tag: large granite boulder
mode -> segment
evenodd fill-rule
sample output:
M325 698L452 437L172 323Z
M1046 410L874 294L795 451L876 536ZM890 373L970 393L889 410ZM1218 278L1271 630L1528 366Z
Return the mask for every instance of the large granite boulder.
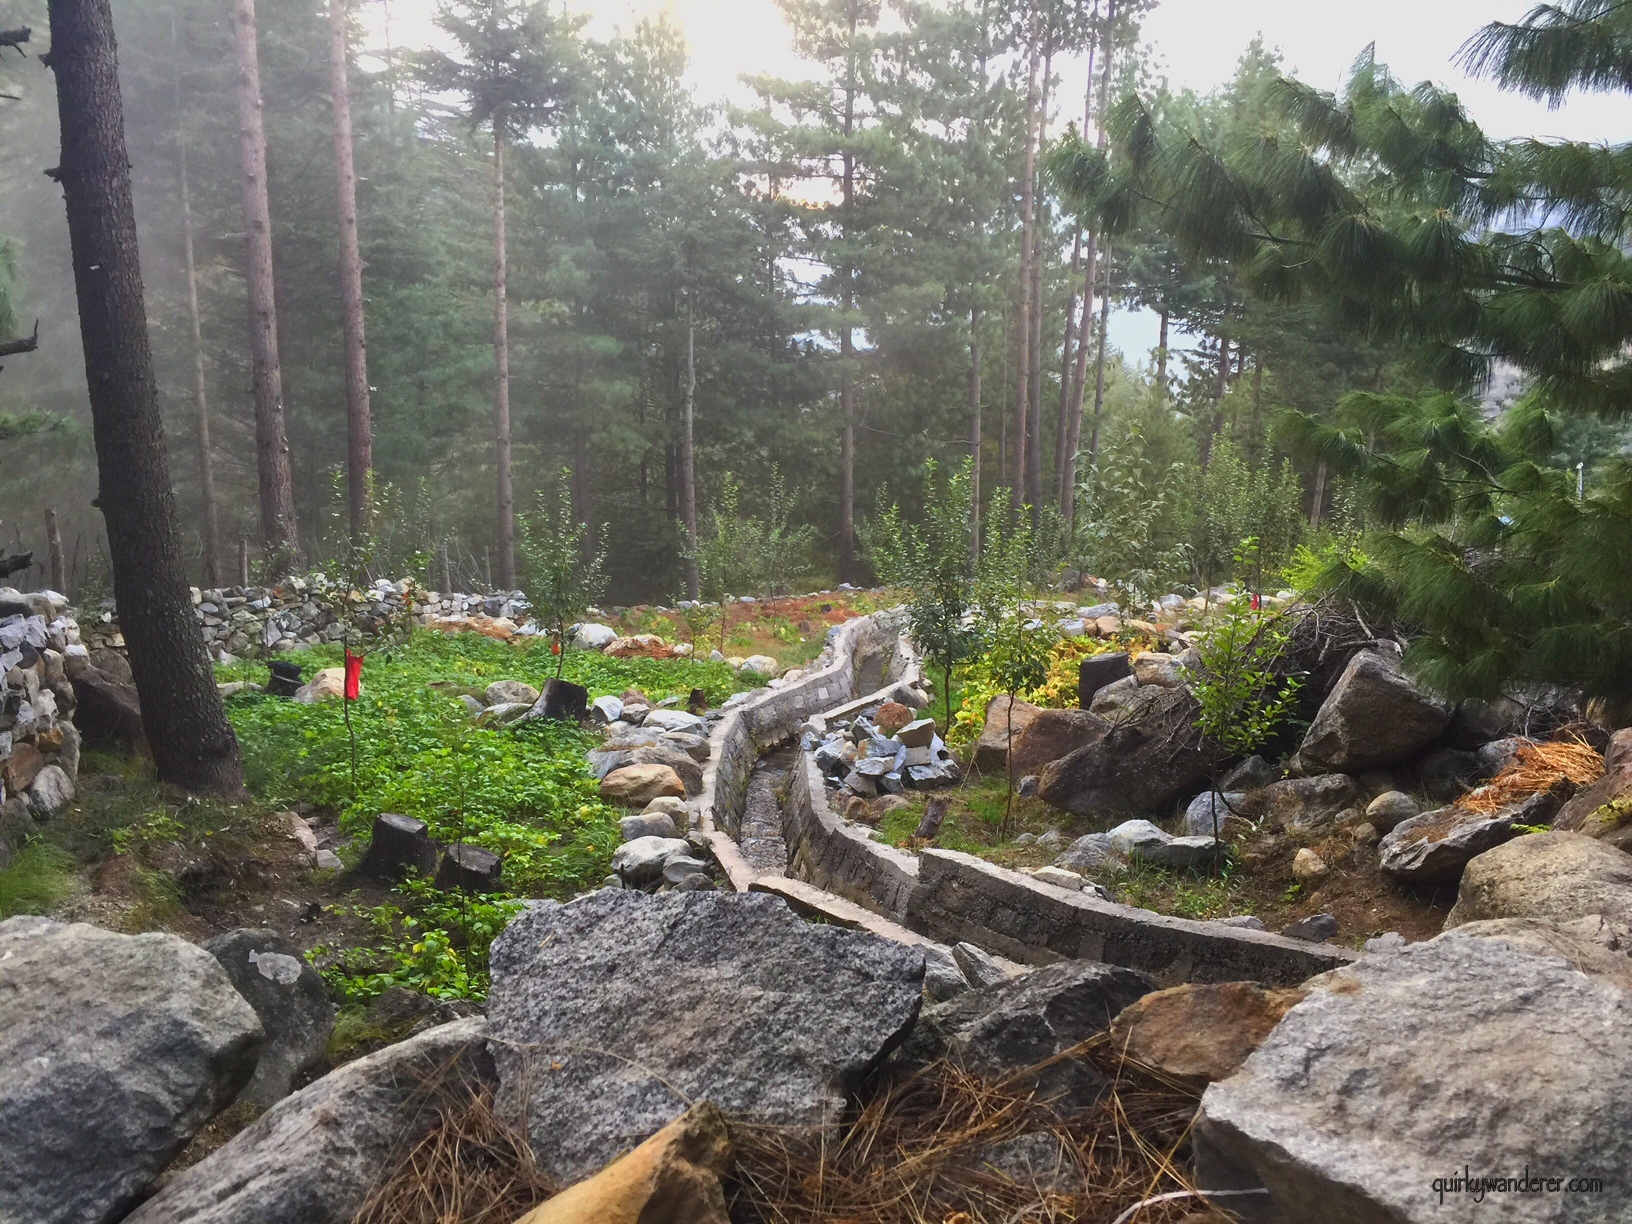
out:
M1006 769L1011 740L1018 740L1032 720L1041 712L1041 708L1019 699L1012 699L1006 694L999 694L988 702L982 732L974 748L973 761L974 767L984 773L1003 773Z
M1477 856L1520 835L1524 827L1547 823L1557 809L1558 799L1545 793L1484 813L1469 812L1453 805L1404 820L1382 839L1379 845L1379 864L1382 870L1395 878L1414 883L1441 883L1458 881L1468 863Z
M1632 851L1632 727L1615 732L1605 754L1605 772L1599 780L1583 788L1561 807L1553 822L1555 830L1581 833L1622 850Z
M984 1080L1001 1081L1027 1071L1106 1029L1114 1017L1154 988L1153 980L1138 971L1091 961L1072 960L1046 966L928 1007L902 1053L903 1065L922 1065L944 1057ZM1073 1106L1091 1103L1104 1089L1104 1077L1082 1060L1064 1059L1028 1076L1028 1085L1047 1097L1067 1096Z
M1461 877L1457 900L1446 920L1447 928L1485 919L1531 918L1562 922L1597 914L1619 922L1632 922L1632 855L1581 834L1556 831L1517 838L1472 858Z
M1023 730L1015 736L1010 755L1013 775L1017 778L1027 775L1040 773L1045 766L1104 736L1109 729L1109 724L1088 711L1081 709L1041 709L1032 717Z
M298 1080L321 1066L326 1061L328 1040L334 1024L335 1008L325 982L294 945L271 930L237 929L207 940L203 947L219 961L238 992L251 1004L260 1020L266 1037L253 1078L241 1094L241 1099L265 1107L289 1094Z
M664 764L629 764L613 770L600 780L599 796L608 802L631 808L643 807L656 798L669 796L684 798L687 788L674 769Z
M1502 1221L1600 1220L1624 1216L1626 1170L1632 1154L1632 997L1611 983L1578 971L1562 957L1521 950L1498 939L1454 938L1454 933L1386 954L1372 954L1334 973L1283 1018L1236 1075L1207 1087L1197 1134L1197 1181L1205 1187L1241 1182L1243 1174L1261 1181L1286 1219L1399 1224L1483 1218L1471 1196L1448 1191L1442 1204L1437 1186L1466 1170L1474 1176L1602 1177L1604 1194L1523 1193L1494 1196Z
M923 1000L923 952L866 933L802 921L782 899L767 894L675 893L656 895L603 889L566 904L539 902L517 917L492 945L489 1011L505 1106L523 1117L540 1168L559 1181L581 1176L655 1133L694 1100L709 1099L730 1116L818 1132L841 1114L845 1097L910 1031Z
M1632 924L1593 913L1581 918L1559 920L1512 917L1471 921L1448 929L1444 934L1458 938L1498 938L1515 947L1544 955L1560 956L1582 972L1609 980L1624 990L1632 991Z
M1211 760L1193 726L1200 707L1187 689L1142 688L1139 710L1112 726L1105 735L1043 768L1038 793L1045 802L1081 816L1112 811L1136 815L1163 813L1206 781Z
M62 924L32 916L0 922L0 1218L11 1224L99 1224L120 1219L205 1122L235 1098L254 1072L263 1037L260 1021L213 956L173 934L122 935L83 924Z
M486 1047L487 1021L477 1016L437 1027L340 1067L279 1102L220 1149L182 1173L124 1220L124 1224L350 1224L373 1187L389 1172L391 1160L436 1125L445 1110L461 1106L494 1083L493 1066Z
M1367 650L1354 655L1323 702L1297 753L1305 768L1350 773L1407 759L1439 736L1450 722L1451 708L1423 694L1402 671L1396 658L1382 651Z

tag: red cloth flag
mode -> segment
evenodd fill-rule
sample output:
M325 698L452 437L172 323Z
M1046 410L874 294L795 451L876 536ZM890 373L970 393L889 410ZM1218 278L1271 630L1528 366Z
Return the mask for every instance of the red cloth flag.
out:
M344 666L345 670L344 685L344 699L348 701L358 701L360 690L360 678L364 659L363 655L353 655L348 648L344 654Z

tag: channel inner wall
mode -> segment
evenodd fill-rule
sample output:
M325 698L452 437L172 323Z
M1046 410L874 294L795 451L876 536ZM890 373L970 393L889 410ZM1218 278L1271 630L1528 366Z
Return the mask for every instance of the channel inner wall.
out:
M1357 959L1355 951L1247 929L1161 915L1046 883L967 854L929 848L915 855L875 841L866 827L844 821L833 809L813 754L801 752L793 770L782 822L791 876L936 941L949 944L965 941L1021 963L1039 965L1067 959L1087 959L1139 969L1163 984L1248 980L1289 986ZM757 875L737 851L732 835L739 824L751 770L758 755L792 738L807 721L820 728L846 719L865 706L891 697L921 706L920 670L911 646L899 638L900 616L877 614L842 625L812 673L733 712L715 728L712 770L705 773L704 828L734 888L747 890ZM886 686L857 699L852 694L869 667Z

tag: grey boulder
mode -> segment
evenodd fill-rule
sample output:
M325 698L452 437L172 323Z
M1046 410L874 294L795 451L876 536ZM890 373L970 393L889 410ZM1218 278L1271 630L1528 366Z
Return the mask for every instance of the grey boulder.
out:
M1632 855L1582 834L1556 831L1517 838L1473 858L1463 873L1456 902L1446 919L1447 929L1472 921L1506 918L1532 918L1563 922L1596 914L1623 923L1632 923Z
M1379 864L1382 870L1395 878L1411 882L1453 882L1459 879L1466 865L1477 856L1520 835L1519 826L1533 826L1547 822L1558 808L1558 799L1544 792L1484 815L1449 806L1402 821L1379 843Z
M656 837L666 839L678 838L680 832L672 816L665 812L645 812L637 814L631 814L621 818L619 824L621 834L627 840L631 841L645 837Z
M124 1224L350 1224L371 1190L403 1149L428 1132L448 1108L457 1108L494 1083L493 1065L486 1046L487 1026L484 1018L475 1017L439 1026L345 1065L279 1102L219 1150L183 1172L124 1220Z
M1096 962L1072 960L1038 968L1014 978L968 992L926 1009L901 1058L905 1065L924 1064L945 1057L982 1079L996 1082L1026 1071L1104 1030L1118 1013L1154 988L1154 983L1138 971ZM1104 1088L1104 1078L1084 1061L1066 1058L1028 1077L1042 1096L1069 1096L1073 1104L1090 1104Z
M1056 860L1054 865L1065 869L1079 872L1095 870L1121 860L1122 854L1113 846L1107 833L1091 833L1075 839Z
M212 938L202 946L219 961L238 992L251 1004L267 1036L253 1077L239 1098L265 1108L290 1093L297 1080L324 1063L336 1012L324 980L289 941L269 930L238 929Z
M1299 749L1298 757L1305 765L1336 772L1355 772L1405 759L1431 742L1444 731L1451 718L1451 708L1423 694L1401 669L1397 659L1384 651L1366 650L1354 655L1321 705Z
M1469 1170L1474 1176L1531 1175L1604 1178L1604 1194L1500 1194L1493 1197L1503 1222L1583 1221L1625 1217L1624 1171L1632 1157L1632 1047L1624 1038L1632 1019L1632 997L1608 982L1580 973L1561 957L1519 949L1499 939L1454 938L1454 933L1345 966L1287 1014L1235 1076L1211 1085L1204 1094L1198 1137L1198 1180L1213 1186L1252 1176L1270 1189L1276 1207L1289 1219L1400 1224L1483 1218L1469 1194L1447 1193L1442 1206L1434 1182Z
M705 1096L732 1117L816 1133L839 1119L848 1093L891 1052L913 1026L923 999L924 953L859 931L804 922L778 897L756 893L679 892L656 895L602 889L567 904L540 902L519 915L492 945L489 1008L504 1107L523 1117L540 1168L559 1181L578 1177L646 1138Z
M170 934L123 935L86 925L23 916L0 923L0 1218L11 1224L97 1224L120 1219L205 1122L234 1099L253 1074L264 1035L258 1018L211 954Z
M1185 835L1202 836L1211 836L1223 832L1227 821L1240 810L1246 797L1243 792L1219 792L1208 790L1198 795L1187 805L1183 819Z

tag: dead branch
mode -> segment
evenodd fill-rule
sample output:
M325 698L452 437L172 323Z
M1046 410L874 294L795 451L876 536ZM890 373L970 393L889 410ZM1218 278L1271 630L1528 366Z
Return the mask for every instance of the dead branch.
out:
M29 42L31 35L31 30L28 26L7 30L0 30L0 53L6 46L17 50L25 59L27 53L22 50L21 44Z
M0 342L0 358L36 351L38 344L38 334L39 322L36 318L32 334L28 337L20 338L5 342Z

